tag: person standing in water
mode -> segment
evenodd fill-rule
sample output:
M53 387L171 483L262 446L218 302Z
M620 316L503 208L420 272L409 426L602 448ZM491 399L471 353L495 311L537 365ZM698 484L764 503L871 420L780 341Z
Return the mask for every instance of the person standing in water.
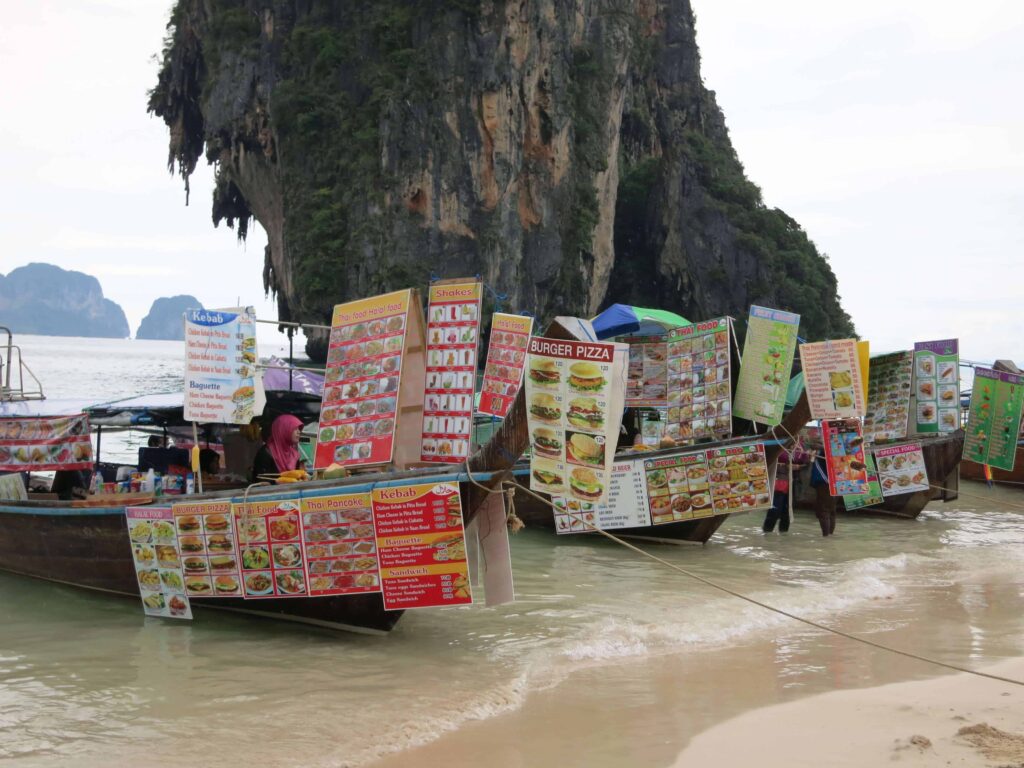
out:
M303 423L296 417L289 414L282 414L273 421L269 438L256 454L250 479L253 483L258 481L260 475L274 475L300 468L301 457L298 447Z

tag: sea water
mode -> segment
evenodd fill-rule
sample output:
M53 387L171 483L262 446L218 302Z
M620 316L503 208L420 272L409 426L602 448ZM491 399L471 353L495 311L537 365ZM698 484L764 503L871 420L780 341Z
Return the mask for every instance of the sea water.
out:
M201 610L192 623L145 618L139 603L0 573L0 759L27 766L187 765L336 766L669 766L694 733L747 709L824 691L941 674L943 670L823 632L722 593L605 540L527 530L511 539L517 601L504 606L408 611L389 637L365 637ZM960 501L937 505L914 521L842 515L835 537L822 539L813 516L798 515L789 534L764 535L754 513L730 518L706 547L646 545L663 559L770 605L855 634L957 665L977 667L1020 654L1024 643L1024 492L966 483ZM117 397L172 388L180 380L181 344L22 337L26 358L52 396Z

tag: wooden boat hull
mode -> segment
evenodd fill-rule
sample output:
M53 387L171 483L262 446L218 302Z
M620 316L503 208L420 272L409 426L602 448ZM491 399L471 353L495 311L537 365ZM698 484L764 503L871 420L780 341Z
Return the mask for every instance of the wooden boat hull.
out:
M137 599L139 594L123 508L85 509L29 509L0 506L0 570ZM239 598L191 598L192 607L228 610L358 632L381 634L392 630L403 611L385 611L379 594L317 598L250 600Z
M995 482L1024 484L1024 446L1018 445L1016 452L1013 470L1008 472L997 468L992 468L992 475ZM965 459L961 464L961 479L986 482L983 465Z
M855 515L878 515L915 520L931 501L952 501L958 498L961 458L964 440L962 429L949 435L922 440L922 451L931 488L927 491L921 491L887 497L883 504L847 511L840 498L835 500L837 510ZM814 490L810 484L810 467L805 467L801 472L800 488L794 506L801 509L814 510L818 502Z

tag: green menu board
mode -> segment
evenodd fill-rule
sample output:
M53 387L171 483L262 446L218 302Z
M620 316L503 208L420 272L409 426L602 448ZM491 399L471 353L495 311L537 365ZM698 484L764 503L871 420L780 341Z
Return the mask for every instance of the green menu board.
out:
M770 426L778 425L782 419L788 384L793 364L800 318L798 314L752 305L749 315L741 368L736 390L733 408L735 416Z
M1018 375L982 368L976 368L969 413L963 459L1010 471L1014 468L1017 439L1020 429L1022 409L1024 405L1024 377Z
M916 432L921 434L954 432L960 427L959 368L958 339L949 339L939 341L919 342L914 344L914 393L916 400Z

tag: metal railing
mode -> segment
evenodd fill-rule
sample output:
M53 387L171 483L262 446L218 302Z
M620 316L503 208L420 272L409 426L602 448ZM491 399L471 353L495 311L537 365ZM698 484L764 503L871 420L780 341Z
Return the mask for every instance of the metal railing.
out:
M23 362L20 348L13 343L13 335L9 328L0 325L0 332L6 333L7 338L6 345L0 347L0 402L32 400L40 400L45 399L41 383L28 366Z

